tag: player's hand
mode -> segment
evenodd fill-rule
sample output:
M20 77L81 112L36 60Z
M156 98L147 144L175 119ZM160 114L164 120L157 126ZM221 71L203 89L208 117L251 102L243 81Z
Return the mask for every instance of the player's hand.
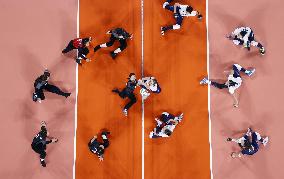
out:
M58 142L58 139L57 138L53 138L51 139L52 143L54 143Z
M103 158L103 157L100 156L99 159L101 161L105 160Z
M131 34L129 38L130 38L131 41L133 38L133 34Z
M91 60L90 59L86 59L86 62L90 62Z

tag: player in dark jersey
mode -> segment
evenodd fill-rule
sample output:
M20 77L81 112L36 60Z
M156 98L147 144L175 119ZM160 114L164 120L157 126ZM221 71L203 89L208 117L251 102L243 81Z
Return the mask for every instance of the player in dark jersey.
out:
M96 154L100 161L103 161L104 157L104 152L107 147L109 147L109 144L108 135L111 133L107 131L103 131L101 134L102 140L103 142L98 141L98 140L97 136L95 136L89 141L88 146L91 152L95 154Z
M175 30L180 29L182 24L183 20L184 17L188 17L197 16L197 17L200 21L202 18L202 16L198 11L194 10L193 9L191 6L187 5L182 5L178 3L173 4L175 5L170 5L170 3L174 0L168 0L163 4L163 8L168 10L174 13L174 17L176 21L177 22L173 25L172 25L161 27L161 35L164 35L166 31L171 30Z
M87 58L87 56L89 53L89 51L88 46L89 46L92 39L93 38L90 37L86 38L77 38L73 40L70 41L65 49L62 50L63 55L64 54L69 52L75 49L78 49L78 54L76 60L77 63L81 65L82 63L81 64L82 59L87 60L85 61L90 62L90 59Z
M46 123L44 121L42 122L41 123L41 129L40 131L33 139L31 146L34 151L40 155L40 162L43 167L46 167L46 161L45 163L46 153L46 146L51 143L55 143L59 140L55 138L50 138L49 136L49 132L48 132L46 127Z
M112 90L112 92L117 93L120 97L124 99L124 98L128 97L130 100L125 106L123 110L123 112L125 115L126 116L128 115L128 111L131 106L136 103L137 100L135 96L134 91L137 85L137 82L136 77L134 73L130 73L128 80L127 84L126 82L126 87L121 91L120 91L117 89Z
M106 33L107 34L111 34L109 42L99 45L98 45L94 48L94 52L95 52L101 48L109 47L113 45L116 40L118 40L120 44L120 46L115 50L109 53L114 60L116 58L117 54L123 51L127 46L127 39L132 39L133 35L129 34L127 31L122 28L117 28L112 30L111 30Z
M43 75L42 75L35 80L34 84L35 92L33 94L33 101L37 102L38 101L40 102L45 99L44 90L66 97L66 98L70 96L71 94L72 93L67 93L62 91L57 87L53 85L49 84L48 79L49 81L50 73L48 70L45 70Z
M242 137L238 139L228 138L227 137L227 141L230 141L235 142L240 146L241 150L240 152L232 152L231 157L233 158L240 157L243 155L254 155L259 149L259 142L265 146L266 146L269 140L269 138L267 137L263 138L258 132L254 132L251 128L248 128L248 130L246 134Z

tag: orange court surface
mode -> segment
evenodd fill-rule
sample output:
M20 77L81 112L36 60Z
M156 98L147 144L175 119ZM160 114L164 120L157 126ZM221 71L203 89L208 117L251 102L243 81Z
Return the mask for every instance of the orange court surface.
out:
M0 179L284 179L284 172L281 168L284 164L282 134L284 123L281 119L284 113L283 101L284 97L282 47L284 39L283 10L284 1L278 0L237 0L93 0L51 0L47 1L29 0L1 0L0 5L0 20L2 29L0 35L0 48L2 53L0 107L1 116L0 135ZM199 81L205 77L216 80L227 80L224 71L229 70L234 62L248 68L255 68L256 72L250 77L244 76L241 88L238 89L240 103L238 108L232 107L233 100L227 89L217 89L208 85L201 86ZM130 73L135 73L137 79L152 76L156 78L161 88L160 94L152 93L147 99L142 100L139 86L133 91L138 101L128 110L128 116L123 115L123 109L129 98L122 99L111 90L125 88ZM267 146L260 145L259 151L253 155L233 159L230 154L241 149L238 144L227 142L228 137L238 138L244 134L248 127L270 138ZM267 53L262 57L254 46L250 51L235 45L225 37L235 29L242 26L252 27L256 39L264 45ZM51 72L49 82L72 94L68 98L45 92L46 99L39 103L32 100L35 79L42 74L46 68ZM149 134L156 126L155 118L159 117L164 111L177 116L183 113L183 119L176 127L171 136L166 138L150 138ZM47 145L46 168L41 166L39 155L32 150L31 143L40 129L40 121L46 121L50 135L59 139L58 143ZM175 25L178 15L162 7L166 1L176 6L180 4L189 5L204 16L200 21L196 16L184 17L180 29L167 31L165 35L161 35L161 26ZM121 27L134 36L127 40L127 47L113 60L109 54L120 45L117 40L113 46L94 51L95 46L109 41L111 35L106 32ZM71 39L92 37L87 57L91 62L83 61L79 66L75 61L78 50L62 55L63 50ZM89 150L88 143L94 136L99 134L104 130L110 131L109 139L110 145L104 152L104 160L100 161L96 155Z

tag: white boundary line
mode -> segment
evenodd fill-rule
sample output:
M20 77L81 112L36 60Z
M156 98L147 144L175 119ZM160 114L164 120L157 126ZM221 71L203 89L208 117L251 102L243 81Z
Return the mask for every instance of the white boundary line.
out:
M74 155L73 172L73 179L77 178L76 177L76 148L76 140L77 124L77 111L78 107L77 109L78 95L78 65L76 62L76 92L75 109L75 121L74 138ZM77 30L76 34L78 39L79 37L79 7L80 9L79 3L80 5L80 0L77 0Z
M141 0L141 75L143 78L144 74L144 0ZM144 131L145 133L144 124L144 101L142 98L142 116L141 114L142 122L142 175L142 179L144 179L144 171L145 173L144 165L145 161L144 154L145 156L144 147L145 142L144 139Z
M212 153L212 138L211 134L212 130L211 125L211 110L210 103L211 105L210 94L210 87L208 84L208 111L209 129L209 136L210 154L210 171L211 179L215 178L213 176ZM208 1L210 0L206 0L206 22L207 30L206 28L207 38L207 69L208 79L210 75L210 56L209 51L210 53L209 46L209 17L209 6Z

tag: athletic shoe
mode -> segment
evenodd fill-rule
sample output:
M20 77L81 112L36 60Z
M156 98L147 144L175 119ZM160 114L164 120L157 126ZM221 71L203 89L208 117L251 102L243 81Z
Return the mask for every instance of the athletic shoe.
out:
M98 45L94 48L94 52L95 52L101 48L100 45Z
M200 81L201 86L202 85L205 85L209 83L209 81L207 77L206 77Z
M123 112L126 117L128 114L128 113L127 109L124 109Z
M164 36L165 34L165 30L164 32L163 27L161 27L161 35Z
M78 65L82 65L81 61L82 60L78 58L75 60Z
M183 113L181 114L177 117L177 121L180 122L182 121L183 117Z
M261 47L259 50L260 54L263 55L265 54L265 50L264 47Z
M65 93L64 97L65 96L67 98L72 94L70 93Z
M232 141L232 138L227 138L227 141Z
M257 70L253 69L251 70L246 70L245 73L246 74L249 76L251 76L253 74L255 74L253 73Z
M262 142L263 145L266 146L269 140L269 138L267 137L265 137Z
M110 53L110 54L113 60L114 59L115 59L117 55L117 53L111 52Z
M42 166L42 167L46 167L46 165L45 160L41 160L40 162Z

